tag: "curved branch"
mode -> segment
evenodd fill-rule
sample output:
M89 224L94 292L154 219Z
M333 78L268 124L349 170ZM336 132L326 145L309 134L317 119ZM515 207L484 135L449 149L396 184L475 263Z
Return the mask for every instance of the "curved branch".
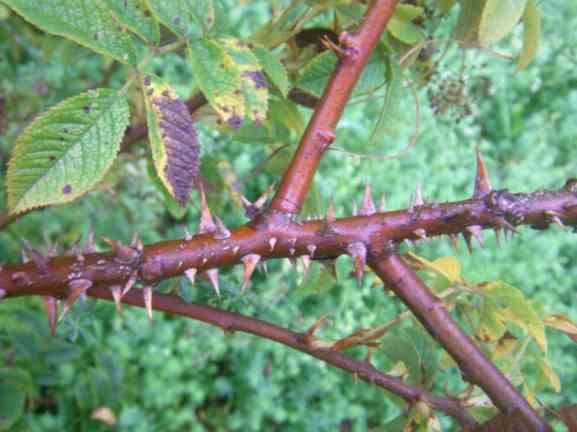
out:
M427 391L405 384L402 380L382 373L368 363L354 359L336 351L315 348L312 335L293 332L268 322L204 305L187 303L177 297L165 295L154 294L152 304L154 309L172 314L184 316L216 326L228 332L239 331L274 341L307 354L349 373L367 382L389 391L401 397L409 403L422 401L434 409L443 412L457 420L464 427L473 428L477 422L470 416L459 401L449 398L437 396ZM122 302L135 306L144 307L144 300L138 290L132 290L122 298ZM109 290L103 287L94 287L87 294L93 297L112 301L112 296Z
M302 137L298 148L289 166L284 175L271 205L271 210L291 214L297 214L300 210L322 156L335 138L335 128L355 85L363 70L371 54L395 9L397 0L373 0L368 8L356 32L352 34L344 33L339 37L340 46L335 46L332 42L326 41L339 58L339 62L329 82L325 88L321 99Z

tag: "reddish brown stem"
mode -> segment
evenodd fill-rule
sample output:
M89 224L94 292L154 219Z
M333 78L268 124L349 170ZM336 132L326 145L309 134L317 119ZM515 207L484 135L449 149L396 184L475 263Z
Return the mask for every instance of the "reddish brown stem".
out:
M213 325L217 326L227 332L238 331L251 334L271 340L300 351L323 361L335 367L348 372L361 379L398 395L409 403L413 403L418 400L422 400L434 409L443 412L457 420L462 426L472 428L477 424L458 401L448 398L437 396L424 390L407 385L402 380L382 373L368 363L356 360L341 353L327 349L317 349L311 342L311 338L264 321L204 305L187 303L174 296L155 294L152 301L154 309L172 314L184 316ZM143 298L139 290L132 290L123 297L122 302L144 308ZM90 290L88 294L92 297L109 300L113 300L109 290L101 287L95 287Z
M369 254L368 261L369 265L382 280L408 307L433 337L440 343L456 362L467 380L481 387L497 407L504 413L511 413L517 410L523 416L531 431L550 431L549 427L532 408L524 398L494 364L486 358L473 341L458 326L444 307L443 301L434 295L402 259L395 252L376 255Z
M355 85L371 54L395 9L397 1L393 0L374 0L368 8L356 32L352 34L342 34L340 38L341 44L337 53L339 57L339 62L328 83L309 123L302 137L298 148L283 178L271 205L272 210L290 214L297 214L301 208L323 153L335 139L335 128Z

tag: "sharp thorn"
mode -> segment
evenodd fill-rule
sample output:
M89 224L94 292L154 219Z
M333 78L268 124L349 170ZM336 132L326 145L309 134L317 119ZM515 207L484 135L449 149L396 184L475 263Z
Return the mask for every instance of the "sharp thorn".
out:
M320 262L328 273L333 277L335 281L339 278L338 277L336 269L336 260L332 259L327 259L323 260L319 260L318 262Z
M386 210L386 200L384 194L381 197L379 205L379 212L385 212Z
M424 201L422 195L422 191L420 183L417 183L414 199L412 207L415 207L424 205Z
M127 293L129 292L132 287L133 287L137 280L137 273L133 271L129 277L126 283L123 288L122 292L121 293L121 297L122 297Z
M465 240L469 254L472 255L472 250L473 252L472 245L472 235L468 232L466 231L462 233L462 234Z
M233 249L233 255L237 255L239 251L240 247L239 246L235 246Z
M306 278L307 275L309 270L310 264L310 257L307 255L303 255L302 254L301 259L303 270L303 276Z
M295 268L296 270L296 262L295 258L291 257L288 258L288 259L290 263L294 270Z
M48 319L49 327L51 336L55 336L56 332L56 328L58 312L58 303L56 298L48 296L44 296L44 303Z
M313 244L311 244L307 246L307 251L309 252L311 260L312 259L314 258L314 254L317 248L317 246Z
M348 254L352 257L356 276L359 286L362 284L362 280L366 263L366 259L367 249L363 242L358 241L349 244L347 248Z
M194 285L197 272L197 269L195 268L190 268L184 271L186 276L192 285Z
M121 300L122 296L122 286L118 285L114 285L109 287L112 296L115 303L116 308L119 313L122 313L122 304Z
M205 272L207 277L213 288L218 298L219 296L220 298L219 278L218 269L210 269Z
M484 160L480 151L479 147L477 145L476 152L477 166L477 170L474 189L473 198L477 199L482 198L489 193L492 189L490 182L488 172Z
M420 228L413 230L413 234L419 239L423 240L427 238L427 234L425 229L421 228Z
M29 262L30 262L30 257L29 257L27 252L23 249L22 251L21 249L21 255L22 263L25 264Z
M88 290L93 284L90 280L86 279L77 279L69 282L68 287L70 292L62 309L61 314L58 319L58 323L62 320L79 297L85 295Z
M292 256L295 254L296 250L295 248L290 248L289 250L289 254Z
M277 243L277 238L273 237L274 238L270 238L268 242L270 248L270 252L274 252L273 251Z
M0 301L2 301L7 295L7 294L6 290L5 290L1 288L0 289Z
M39 273L44 274L48 273L49 269L48 259L45 257L38 251L34 249L30 249L30 256L32 260L36 266L39 272Z
M500 249L502 246L501 239L500 226L499 228L498 226L494 228L495 237L497 245Z
M139 256L139 252L132 248L128 246L123 245L121 242L104 237L101 239L106 243L112 248L113 252L118 260L124 263L131 263ZM72 254L77 256L77 253Z
M482 232L482 226L478 225L472 225L465 228L479 243L483 248L484 246L484 240Z
M272 183L263 194L255 201L254 205L258 210L262 209L267 200L269 195L272 191L273 187Z
M187 242L188 241L192 240L193 237L188 228L189 227L184 226L183 231L184 229L184 238Z
M202 183L199 188L201 201L201 216L198 230L199 234L204 234L214 232L216 228L215 224L213 220L212 215L208 206L205 193Z
M505 219L501 217L498 217L496 221L498 226L500 226L504 228L505 234L506 241L509 233L513 233L518 234L518 230L511 224Z
M142 252L144 247L139 235L138 232L135 232L132 239L130 244L129 245L130 248L137 251L138 252Z
M94 238L94 232L92 228L93 227L89 227L89 232L88 230L87 238L85 244L83 248L83 253L87 254L91 254L96 252L96 248Z
M333 198L331 197L327 208L325 220L327 225L330 225L334 223L336 219L335 215L335 211L334 207Z
M361 209L360 215L369 216L376 212L375 204L372 198L372 192L369 183L365 181L365 186Z
M153 291L152 286L147 285L143 287L143 298L147 314L147 316L150 322L154 321L153 320L152 311L152 303Z
M554 223L562 228L566 227L565 226L561 220L558 216L552 216L550 221Z
M453 233L454 234L449 234L449 237L453 247L457 253L459 252L458 239L458 235Z
M318 319L310 326L308 328L303 335L306 337L312 337L320 325L324 323L327 319L329 315L323 315Z
M258 265L259 270L265 274L268 275L268 267L266 261L261 260Z
M249 254L241 258L242 263L243 261L244 269L243 280L241 288L241 294L245 291L249 284L253 273L257 265L261 259L261 256L257 254Z
M353 202L352 215L355 216L359 215L358 214L358 211L357 204L354 200Z
M215 231L213 235L213 238L217 240L223 240L228 238L231 237L231 233L226 227L222 221L221 219L216 216L215 217Z

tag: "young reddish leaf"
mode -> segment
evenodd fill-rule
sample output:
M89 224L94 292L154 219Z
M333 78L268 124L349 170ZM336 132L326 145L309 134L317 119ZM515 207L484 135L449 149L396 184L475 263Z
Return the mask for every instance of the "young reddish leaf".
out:
M104 0L116 20L145 41L158 44L160 36L159 26L155 16L151 14L146 0Z
M102 179L116 157L125 130L129 121L129 109L126 99L116 91L105 89L98 89L89 91L66 100L39 117L25 129L16 142L8 168L7 177L8 205L13 213L18 213L32 208L49 205L60 204L72 201L90 190Z
M478 30L479 38L478 40L481 47L486 47L497 42L512 32L522 16L524 12L527 0L487 0L483 10Z
M100 1L88 0L77 0L73 1L59 0L2 0L6 4L34 25L46 32L65 37L104 55L108 55L123 63L136 64L137 60L134 48L129 36L120 29L110 13Z
M532 62L536 55L538 50L541 34L541 19L536 0L528 0L523 17L523 47L517 62L517 70L519 71L527 67Z
M224 47L216 41L208 39L189 40L188 49L191 67L197 84L213 109L217 112L223 122L235 128L240 127L244 120L245 114L245 105L242 87L241 73L233 60Z
M143 78L143 89L145 97L150 144L157 173L160 179L172 196L179 202L182 207L186 206L191 190L198 176L199 168L199 148L197 136L192 119L186 106L169 86L154 76L148 75Z

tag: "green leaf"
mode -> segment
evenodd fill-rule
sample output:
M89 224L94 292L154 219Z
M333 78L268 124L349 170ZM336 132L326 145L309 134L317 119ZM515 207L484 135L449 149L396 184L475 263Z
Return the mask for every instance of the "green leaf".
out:
M69 202L86 193L102 179L116 157L125 130L129 122L129 108L125 97L116 91L108 89L95 89L65 100L39 117L25 129L16 142L7 172L8 205L13 213L18 213L32 208Z
M502 282L493 282L482 286L482 294L499 303L506 307L499 312L505 320L509 319L525 329L535 340L543 352L547 353L547 343L543 321L530 302L526 300L520 290Z
M409 21L402 20L394 16L390 20L387 26L387 31L397 39L406 44L411 45L415 45L425 40L425 38L421 30L415 25Z
M455 39L460 43L463 48L467 48L478 47L478 35L481 16L487 0L460 0L460 12L455 29Z
M539 371L542 376L542 379L549 384L552 389L558 394L561 390L561 384L560 379L557 373L553 369L550 363L546 357L537 357L536 360L539 367Z
M233 60L240 72L241 80L241 86L244 99L246 117L259 125L265 120L268 108L268 83L257 58L245 43L237 39L230 38L221 40L223 46Z
M295 131L299 135L301 135L305 127L305 120L301 112L296 104L290 100L281 100L283 101L276 100L272 100L270 104L270 118L273 123L284 125L287 129ZM291 138L287 136L286 138Z
M321 97L328 80L337 64L336 56L330 51L325 51L315 57L302 68L301 74L297 82L296 86L317 97ZM372 54L353 92L354 96L371 92L382 86L385 80L386 59L383 49L375 49Z
M479 322L479 327L477 328L476 333L480 340L487 342L497 340L501 338L505 332L506 328L499 314L499 310L495 302L489 298L484 298L481 304Z
M523 15L527 0L487 0L481 18L479 26L479 43L481 47L486 47L497 42L510 33L511 33Z
M287 96L289 89L289 79L285 68L282 64L268 49L261 47L255 47L253 51L264 71L270 80L279 90L284 97Z
M158 44L160 39L159 25L156 19L151 13L147 4L146 0L104 0L106 4L111 11L115 19L124 26L136 34L146 42Z
M456 0L437 0L437 2L438 6L442 13L445 13L449 12L456 2Z
M123 63L136 64L137 60L132 42L127 34L118 28L109 10L98 1L90 0L3 0L6 4L34 25L46 32L68 38L101 54L110 56Z
M8 368L2 368L0 371L0 431L9 430L11 427L19 418L23 413L25 406L26 398L31 395L33 388L32 380L28 372L20 369Z
M517 62L517 70L519 71L527 67L534 59L538 51L541 35L541 20L536 0L528 0L523 17L523 45L522 50Z
M193 74L198 85L211 106L219 115L224 122L236 128L240 127L245 115L245 104L243 95L241 74L238 68L224 47L214 40L209 39L189 40L188 51Z
M391 336L385 336L381 341L382 351L392 362L396 363L400 361L403 362L409 371L409 376L408 381L411 385L422 384L422 371L419 355L414 345L405 337Z
M197 38L207 34L214 23L215 19L215 12L212 0L147 0L150 7L164 25L177 35L187 38Z
M148 75L143 78L143 87L147 112L147 122L149 133L149 139L157 174L162 182L170 193L182 207L186 206L190 193L199 173L199 148L197 134L190 114L186 106L176 94L172 88L155 76Z
M399 19L403 21L412 21L419 17L423 15L424 11L423 7L413 5L409 4L398 4L395 10L394 15Z

